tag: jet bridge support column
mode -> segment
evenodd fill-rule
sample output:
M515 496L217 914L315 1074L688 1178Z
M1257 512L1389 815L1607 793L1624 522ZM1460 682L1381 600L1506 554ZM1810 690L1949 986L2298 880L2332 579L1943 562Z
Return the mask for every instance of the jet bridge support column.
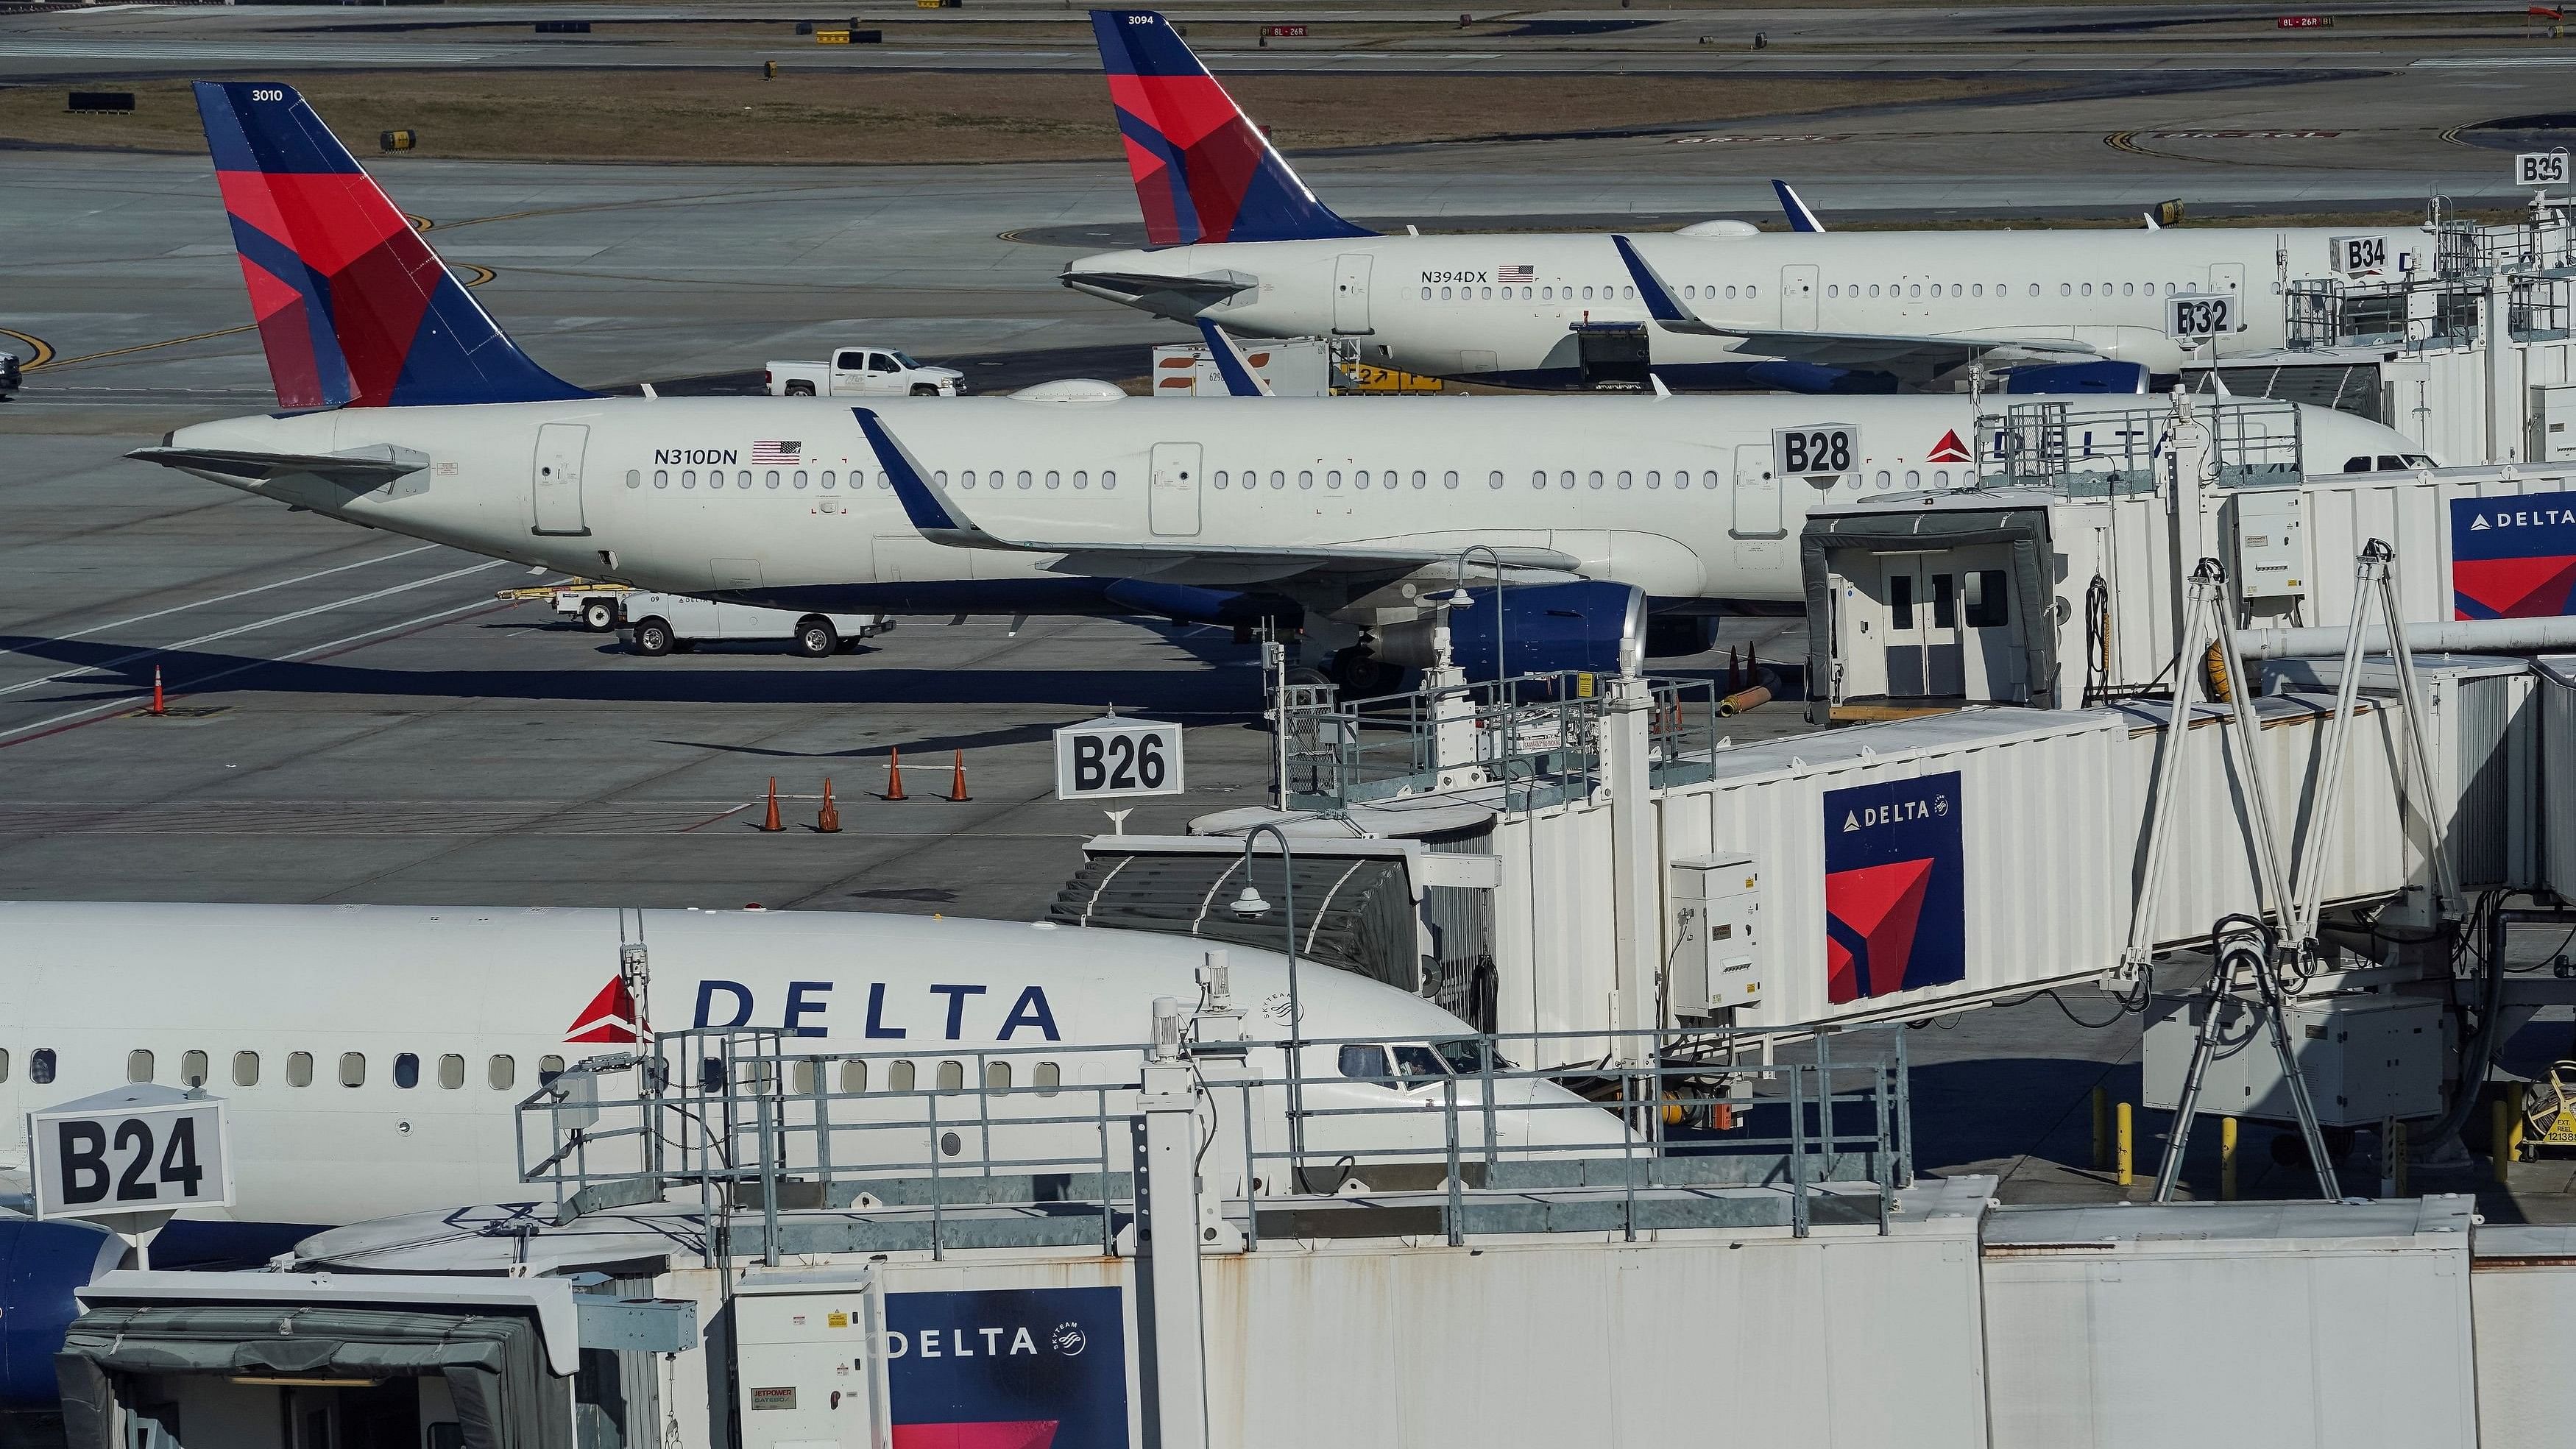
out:
M1165 997L1154 1002L1154 1047L1143 1066L1136 1241L1143 1277L1138 1286L1148 1311L1146 1442L1150 1449L1207 1449L1210 1443L1200 1242L1201 1222L1197 1115L1200 1096L1192 1066L1183 1057L1184 1018L1178 1002Z
M1644 677L1623 675L1609 681L1608 704L1602 716L1600 752L1604 785L1610 796L1613 842L1614 997L1610 1024L1615 1031L1632 1033L1661 1028L1663 962L1660 844L1650 782L1652 689ZM1622 1061L1635 1060L1645 1051L1638 1036L1622 1036L1615 1052Z

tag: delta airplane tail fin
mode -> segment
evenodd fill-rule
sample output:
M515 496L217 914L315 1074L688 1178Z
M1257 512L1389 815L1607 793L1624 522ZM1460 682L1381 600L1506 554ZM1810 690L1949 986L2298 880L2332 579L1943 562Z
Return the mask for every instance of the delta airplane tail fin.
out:
M294 88L274 83L198 82L195 93L277 397L285 407L398 406L577 399L591 395L539 368L498 328Z
M1376 234L1347 222L1319 202L1160 13L1146 10L1094 10L1090 14L1151 245L1362 237Z
M1787 182L1774 178L1772 183L1792 232L1822 233L1827 229L1814 212Z

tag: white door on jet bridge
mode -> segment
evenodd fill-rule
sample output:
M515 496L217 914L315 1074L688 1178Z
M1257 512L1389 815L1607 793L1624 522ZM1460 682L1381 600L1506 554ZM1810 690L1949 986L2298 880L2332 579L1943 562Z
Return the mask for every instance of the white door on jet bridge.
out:
M1369 287L1372 258L1369 254L1341 254L1336 257L1336 282L1333 329L1338 334L1366 334L1372 331L1369 319Z
M543 424L539 429L532 467L533 533L540 535L578 536L587 534L582 503L582 468L588 427L574 424Z
M1166 443L1153 446L1148 494L1150 527L1153 535L1165 537L1193 537L1201 531L1201 445L1194 443Z
M1787 330L1812 331L1819 329L1818 267L1813 265L1783 266L1780 281L1780 326Z

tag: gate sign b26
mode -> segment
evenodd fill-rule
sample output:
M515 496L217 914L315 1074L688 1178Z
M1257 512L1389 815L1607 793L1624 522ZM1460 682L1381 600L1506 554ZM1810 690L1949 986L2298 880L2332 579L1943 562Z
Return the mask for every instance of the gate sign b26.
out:
M1964 863L1960 777L1956 771L1828 791L1823 797L1828 1000L1843 1003L1964 980Z
M1059 728L1055 733L1058 799L1095 799L1184 793L1182 762L1182 726L1172 723L1111 717Z
M1121 1291L1113 1286L1008 1290L901 1292L888 1294L888 1382L895 1443L971 1449L1123 1449L1130 1444L1126 1358Z
M233 1201L223 1102L207 1098L188 1099L176 1089L142 1084L28 1114L35 1214L39 1218L86 1217L229 1206Z
M2562 491L2507 497L2453 499L2450 503L2455 617L2460 620L2558 616L2576 612L2576 492Z

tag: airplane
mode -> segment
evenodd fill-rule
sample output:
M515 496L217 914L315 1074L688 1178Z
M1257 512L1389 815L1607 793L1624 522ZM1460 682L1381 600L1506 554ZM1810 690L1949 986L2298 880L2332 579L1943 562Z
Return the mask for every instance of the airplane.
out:
M1097 1159L1096 1090L1133 1084L1160 997L1194 1007L1210 998L1208 942L1147 932L970 919L838 912L0 902L9 965L0 989L0 1121L141 1081L204 1089L227 1105L234 1206L182 1214L150 1246L156 1268L262 1261L323 1227L412 1212L551 1197L518 1177L520 1108L571 1061L650 1049L670 1027L777 1029L826 1060L781 1073L788 1121L812 1123L811 1093L829 1092L835 1164L921 1174L935 1151L949 1171L978 1172L988 1143L992 1161ZM1483 1039L1440 1007L1388 984L1309 962L1296 981L1304 1113L1305 1148L1329 1163L1353 1151L1447 1153L1442 1113L1414 1110L1452 1094L1484 1115ZM0 1402L52 1399L51 1353L74 1311L70 1292L117 1263L122 1246L82 1223L0 1214ZM1492 1082L1498 1138L1508 1151L1620 1151L1624 1126L1552 1081L1505 1075ZM1240 1031L1249 1080L1277 1084L1287 1073L1288 969L1279 954L1235 946L1222 953L1242 1026L1201 1015L1194 1030L1211 1043ZM1253 1134L1264 1152L1285 1145L1285 1094L1273 1085L1248 1088ZM932 1092L941 1124L992 1124L952 1149L925 1125ZM0 1133L0 1171L26 1175L27 1138ZM1241 1152L1208 1168L1212 1186L1243 1195ZM1256 1166L1255 1194L1286 1191L1286 1168ZM628 941L646 952L641 990L620 959ZM595 1168L625 1144L605 1141L591 1148ZM621 1125L603 1088L600 1126ZM790 1161L811 1163L810 1136Z
M281 410L188 426L128 455L333 517L505 559L652 589L805 612L1119 613L1245 627L1267 618L1301 628L1306 661L1354 689L1392 688L1400 673L1377 632L1438 613L1460 585L1508 584L1501 607L1458 610L1459 662L1477 676L1494 673L1497 612L1511 672L1621 671L1649 653L1697 653L1712 615L1736 603L1785 606L1802 600L1795 536L1812 502L1857 491L1961 487L2008 439L1979 436L1981 399L1968 394L1868 398L1593 396L1546 403L1500 397L1130 399L1105 384L1046 384L1005 398L885 399L869 412L996 537L1049 545L957 551L921 535L895 496L877 445L842 399L597 397L547 373L502 332L289 86L200 82L197 92ZM2065 397L2076 445L2145 457L2152 448L2139 398ZM2312 458L2406 452L2397 433L2344 414L2295 412ZM1784 472L1783 442L1825 445Z
M1206 317L1241 335L1349 338L1361 362L1475 382L1534 388L1589 387L1641 346L1655 375L1672 387L1764 387L1817 392L1883 391L1948 381L1972 366L2021 363L2016 390L2075 391L2123 387L2112 361L2173 375L2195 356L2166 333L2166 298L2192 293L2217 298L2228 314L2199 361L2285 346L2284 284L2323 272L2398 275L2432 265L2431 239L2419 228L2227 228L2005 231L1826 231L1805 203L1776 182L1793 230L1766 234L1739 220L1713 220L1626 241L1710 321L1708 332L1675 332L1646 307L1610 233L1531 232L1467 235L1374 235L1320 201L1157 11L1095 10L1092 18L1149 245L1085 256L1062 269L1063 286L1187 324Z

